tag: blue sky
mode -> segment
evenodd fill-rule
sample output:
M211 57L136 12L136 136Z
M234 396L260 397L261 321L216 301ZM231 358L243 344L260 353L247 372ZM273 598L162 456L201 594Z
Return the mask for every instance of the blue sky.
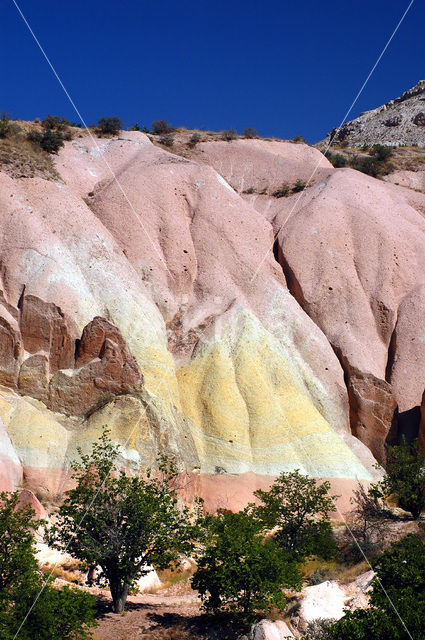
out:
M254 126L262 135L289 138L301 133L311 142L317 141L340 122L408 4L407 0L336 0L293 2L278 0L161 0L111 2L107 0L17 0L86 121L93 124L100 116L119 115L128 126L136 122L148 125L156 118L165 118L172 124L216 130ZM11 0L1 0L0 41L0 109L25 120L52 113L76 120L76 115L26 28ZM415 0L410 12L355 107L351 117L397 96L425 76L425 2Z

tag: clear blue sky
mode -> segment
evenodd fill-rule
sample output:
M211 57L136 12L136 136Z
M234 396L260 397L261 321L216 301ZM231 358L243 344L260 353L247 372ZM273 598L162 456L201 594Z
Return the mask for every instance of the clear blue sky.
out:
M261 134L289 138L302 133L310 142L320 139L334 126L338 125L407 5L407 0L307 0L295 2L280 0L128 0L112 2L108 0L17 0L86 121L93 124L100 116L119 115L128 127L135 122L148 125L156 118L166 118L172 125L213 129L255 127ZM0 29L0 109L25 120L56 113L75 121L75 113L31 37L11 0L1 0ZM401 28L357 104L351 117L395 97L425 76L425 2L416 0Z

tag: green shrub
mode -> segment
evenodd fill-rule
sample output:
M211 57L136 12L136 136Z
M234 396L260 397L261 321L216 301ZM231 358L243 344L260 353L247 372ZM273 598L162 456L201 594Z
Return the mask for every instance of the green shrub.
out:
M388 497L392 494L396 494L398 498L400 506L407 511L411 513L414 519L418 519L425 507L425 457L416 441L409 445L404 440L401 445L388 447L387 457L386 474L381 484L381 488L384 496Z
M238 137L237 135L237 131L234 129L231 129L227 130L223 130L221 133L221 139L228 142L234 140Z
M335 168L342 168L347 166L348 162L347 158L343 155L339 153L334 153L329 150L325 152L325 156L331 163Z
M95 626L95 597L83 591L66 587L58 589L52 587L39 573L35 555L34 536L32 531L37 529L41 523L35 520L35 512L28 506L20 506L18 493L0 493L0 637L4 640L13 640L18 634L20 640L85 640L92 637L89 628Z
M42 136L40 143L41 148L48 153L52 154L56 154L61 147L64 146L64 139L62 134L58 131L50 130L46 130Z
M123 128L123 123L121 119L115 116L108 117L104 117L100 118L97 125L97 129L99 133L109 135L118 135Z
M59 130L59 131L63 130L66 126L70 124L68 120L59 116L48 115L42 120L41 124L44 129L49 130Z
M190 148L194 148L201 140L201 134L194 132L187 143Z
M293 193L296 193L304 190L306 187L307 186L305 181L299 178L296 181L292 188Z
M384 162L390 158L393 154L393 150L390 146L378 144L374 144L370 149L369 154L374 157L380 162Z
M306 143L306 141L302 135L295 135L292 140L293 142L298 143Z
M258 133L257 130L251 127L247 127L249 128L245 128L242 133L243 137L250 139L256 138L258 137Z
M152 133L158 135L170 133L172 129L166 119L157 119L152 123L151 128Z
M423 622L425 615L425 543L416 536L411 534L393 545L391 550L385 552L373 563L376 576L373 581L370 597L370 608L350 611L330 628L331 640L409 640L425 640L425 629Z
M174 136L170 134L169 134L162 136L159 140L159 142L165 146L170 147L172 147L174 144Z
M132 131L142 131L142 129L138 123L137 123L133 125L127 130Z
M3 113L0 119L0 138L5 138L11 131L10 117L5 113Z
M379 174L381 169L377 160L369 156L358 156L353 156L350 160L350 165L352 168L364 173L373 177L377 177Z
M215 613L228 611L248 619L252 618L256 612L268 612L273 606L282 611L286 603L282 588L299 589L301 584L300 574L292 556L272 540L264 538L261 523L246 511L235 513L221 511L209 517L207 537L203 554L198 561L198 567L192 578L192 587L200 593L204 609Z
M291 192L291 188L289 184L285 183L283 183L279 188L272 193L272 197L279 198L288 196Z

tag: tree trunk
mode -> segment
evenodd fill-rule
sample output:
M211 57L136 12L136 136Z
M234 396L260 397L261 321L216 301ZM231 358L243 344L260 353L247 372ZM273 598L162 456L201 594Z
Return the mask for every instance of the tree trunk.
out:
M122 613L124 610L128 595L129 589L129 584L123 581L119 580L110 580L110 589L113 602L113 609L115 613Z

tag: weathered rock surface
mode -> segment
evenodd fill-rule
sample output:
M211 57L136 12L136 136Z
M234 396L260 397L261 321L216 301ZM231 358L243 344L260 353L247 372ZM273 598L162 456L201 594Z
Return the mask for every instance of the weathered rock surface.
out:
M279 234L280 258L291 291L308 314L325 333L343 365L349 392L351 422L353 433L369 446L376 455L381 456L385 436L390 430L396 404L407 410L419 403L424 385L424 367L417 361L418 369L413 378L405 363L402 369L397 363L411 361L412 351L409 345L420 338L422 331L422 319L404 320L406 306L412 316L414 307L421 308L418 297L424 278L423 266L425 255L425 196L381 182L349 169L342 169L333 172L325 182L308 189L295 210L292 206L293 197L282 200L273 223L275 230ZM397 340L395 331L399 312L403 328L403 339Z
M399 97L386 103L379 107L362 113L355 119L346 123L340 128L333 129L327 136L326 141L346 142L352 145L376 144L405 145L411 145L416 144L421 146L425 144L425 131L424 127L425 119L424 108L425 80L421 80L411 89L405 92Z
M294 636L286 623L280 620L276 621L267 620L265 619L255 624L250 631L247 637L246 635L247 640L285 640L285 638L293 638Z
M412 381L401 363L412 359L406 342L418 334L420 302L407 302L423 279L425 198L421 194L378 181L351 170L334 170L318 151L302 144L257 141L213 142L198 146L190 161L160 149L139 132L122 132L118 138L92 140L85 134L66 144L55 162L63 182L35 178L16 180L0 171L0 202L3 322L0 326L0 383L0 414L6 429L1 451L8 463L4 483L17 487L22 480L38 495L58 496L69 481L69 464L80 444L86 452L107 423L122 448L123 463L136 470L152 464L159 449L177 456L183 472L193 479L192 489L203 488L214 508L223 500L239 505L238 483L244 496L283 470L296 469L343 483L372 477L372 457L360 438L380 457L396 406L406 394L419 405L424 383L421 362ZM275 200L256 194L242 196L232 188L260 190L266 178L270 186L307 178L318 165L317 183L299 195ZM279 231L280 265L273 255L274 234Z

